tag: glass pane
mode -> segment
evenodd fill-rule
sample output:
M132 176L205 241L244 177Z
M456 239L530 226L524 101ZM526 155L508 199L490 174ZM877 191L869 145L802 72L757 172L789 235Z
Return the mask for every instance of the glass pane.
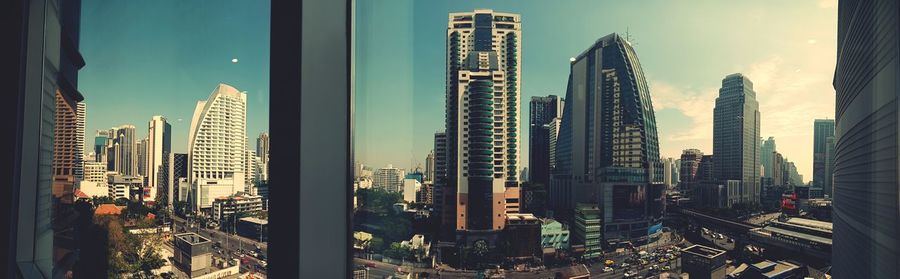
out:
M838 166L834 94L837 5L831 1L814 1L775 5L771 3L627 3L573 1L535 2L477 1L358 1L354 12L354 190L353 221L354 272L371 276L432 276L452 274L477 278L607 278L689 273L693 276L725 277L725 270L777 268L805 277L810 272L827 272L831 264L831 204Z
M35 232L34 261L47 278L124 278L161 276L165 278L219 278L249 273L265 275L268 227L269 81L269 52L270 6L268 1L184 2L180 1L114 2L89 0L81 1L61 1L61 7L48 10L45 71L49 74L43 89L42 139L53 144L41 144Z

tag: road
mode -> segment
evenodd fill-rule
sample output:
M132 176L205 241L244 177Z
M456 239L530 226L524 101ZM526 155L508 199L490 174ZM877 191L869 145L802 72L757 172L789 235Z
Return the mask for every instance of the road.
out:
M744 222L749 223L756 225L762 225L766 222L770 220L774 219L781 215L781 212L773 212L775 213L770 213L761 215L756 217L752 217L745 220L744 221Z
M246 263L245 265L242 260L241 269L242 272L249 270L259 273L265 274L265 270L260 269L256 266L259 264L259 259L246 255L246 251L254 250L258 246L262 252L261 255L267 259L267 244L255 241L247 238L234 235L211 229L201 228L190 228L187 224L188 221L173 215L174 233L180 233L188 231L194 232L210 239L215 243L220 243L223 252L214 252L214 255L228 259L237 258L235 252L240 251L244 251Z

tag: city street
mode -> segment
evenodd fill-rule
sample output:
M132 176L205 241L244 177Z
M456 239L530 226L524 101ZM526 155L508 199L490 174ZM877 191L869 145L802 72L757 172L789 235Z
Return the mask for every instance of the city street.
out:
M242 272L249 270L254 271L254 273L261 273L265 274L265 270L260 270L257 266L259 263L259 259L252 257L246 253L259 247L261 251L261 255L267 259L267 244L258 242L247 238L229 234L216 230L196 227L190 228L184 219L173 215L174 233L180 233L188 231L194 232L208 238L215 243L220 243L222 250L222 254L214 250L214 255L225 258L236 258L235 252L239 251L243 251L244 257L246 264L242 260L241 268Z

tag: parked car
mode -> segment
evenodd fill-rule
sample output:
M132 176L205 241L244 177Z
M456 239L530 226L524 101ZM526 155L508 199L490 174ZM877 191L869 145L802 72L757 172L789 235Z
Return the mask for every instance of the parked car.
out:
M366 263L365 266L369 268L374 268L377 266L373 263Z
M612 272L613 270L613 268L606 266L608 267L604 267L602 270L602 272Z

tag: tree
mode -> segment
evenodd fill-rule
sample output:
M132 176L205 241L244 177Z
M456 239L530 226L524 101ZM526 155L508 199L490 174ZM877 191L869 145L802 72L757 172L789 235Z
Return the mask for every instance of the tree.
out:
M125 198L119 198L115 200L114 203L119 206L123 206L127 205L130 201L129 199Z
M115 202L111 197L107 196L93 196L91 200L91 203L96 206L102 204L114 204Z
M384 240L380 237L371 237L373 238L369 241L369 245L368 250L371 251L379 251L379 252L384 250Z
M175 214L181 217L186 217L186 214L188 209L188 205L186 201L173 201L173 206Z

